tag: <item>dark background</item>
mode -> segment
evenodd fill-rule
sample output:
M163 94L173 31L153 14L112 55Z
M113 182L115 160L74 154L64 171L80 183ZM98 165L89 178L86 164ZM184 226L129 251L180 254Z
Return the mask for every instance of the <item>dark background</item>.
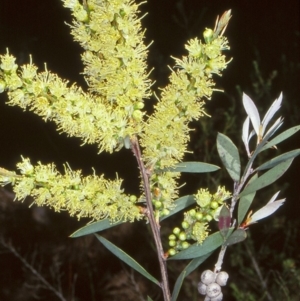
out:
M236 113L241 113L241 90L253 97L261 110L265 111L282 90L285 101L281 111L285 119L283 129L300 124L299 86L300 78L299 42L300 36L299 13L299 0L269 2L265 0L242 0L238 1L214 0L201 1L189 0L150 0L140 7L143 13L148 12L147 16L142 20L143 26L147 28L146 43L155 42L150 48L149 61L149 71L153 66L152 78L156 80L155 88L166 85L169 72L167 65L173 65L170 55L179 57L185 54L184 43L190 38L201 35L205 27L213 28L216 16L222 14L225 10L232 9L232 18L226 32L231 48L226 57L234 57L223 76L218 82L218 88L224 89L225 93L216 93L207 106L208 112L212 115L221 108L226 112L234 102ZM60 170L66 161L75 169L82 169L84 174L92 173L91 167L95 167L97 172L104 173L109 177L114 178L117 171L121 178L125 178L124 185L127 193L137 193L139 186L138 173L134 159L129 151L123 150L112 155L102 154L97 156L97 149L95 145L80 146L81 140L74 138L66 138L66 134L57 134L54 124L43 122L40 118L29 112L23 113L19 107L10 107L5 105L6 94L0 94L0 166L11 170L15 170L15 164L20 161L20 155L31 158L32 163L39 161L43 163L55 162ZM81 48L74 42L69 34L69 28L64 22L71 23L70 11L62 7L61 0L0 0L0 53L5 54L7 46L11 54L17 57L17 64L23 64L29 62L29 54L33 55L33 61L41 70L46 61L48 70L57 73L62 77L85 87L85 83L80 73L83 68L80 59ZM300 162L298 158L282 180L282 185L289 184L286 194L288 202L279 212L293 219L298 219L300 214L298 184ZM299 133L281 146L283 151L291 150L300 146ZM69 234L79 226L73 218L70 226L61 221L64 235ZM245 117L245 113L236 121L236 132L241 131L241 124ZM253 61L258 62L261 78L254 73ZM217 130L222 131L220 124ZM267 81L272 78L271 83Z

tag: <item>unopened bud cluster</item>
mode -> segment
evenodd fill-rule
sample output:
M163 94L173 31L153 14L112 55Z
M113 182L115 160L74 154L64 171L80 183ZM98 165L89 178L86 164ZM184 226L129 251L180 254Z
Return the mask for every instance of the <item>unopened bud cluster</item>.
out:
M178 196L177 190L176 186L177 186L176 180L179 174L172 172L164 172L158 174L154 173L150 178L150 182L152 198L152 202L157 219L158 219L169 214L171 209L174 207L174 201Z
M209 220L205 219L203 215L200 210L192 209L184 214L184 219L181 225L182 229L176 226L173 230L173 234L169 235L169 246L171 247L169 250L169 255L172 256L180 251L189 247L191 242L196 241L201 244L208 235L208 222L213 218L209 218Z
M223 295L221 287L226 285L229 276L227 272L222 271L218 273L214 273L214 272L210 270L206 270L202 273L201 278L201 280L198 284L198 290L201 295L205 295L205 297L204 301L222 301L223 299Z
M195 241L200 244L203 242L208 235L208 223L214 219L218 220L219 213L221 208L225 201L231 194L225 190L224 187L219 187L215 194L210 194L207 189L200 189L195 196L196 201L198 205L195 209L192 209L184 213L184 219L181 225L182 229L176 226L173 230L173 233L169 237L169 255L172 256L184 249L187 249L190 245L190 243Z
M216 193L215 194L211 194L208 190L209 189L199 189L195 197L197 203L200 207L201 208L202 220L210 222L212 219L217 220L222 206L223 205L225 200L227 200L230 196L230 192L226 191L224 187L218 187L218 189ZM199 216L197 220L201 220Z

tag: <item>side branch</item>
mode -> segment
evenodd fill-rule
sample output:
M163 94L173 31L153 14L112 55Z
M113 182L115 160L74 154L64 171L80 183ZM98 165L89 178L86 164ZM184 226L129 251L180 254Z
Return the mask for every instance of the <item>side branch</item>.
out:
M148 213L147 215L156 246L160 268L162 280L161 284L162 292L163 290L164 301L171 301L171 296L169 288L167 269L166 261L165 259L164 252L161 241L160 232L160 225L156 221L151 198L151 194L149 182L148 173L146 169L142 160L141 152L139 144L137 139L132 139L131 142L132 150L137 160L140 170L142 178L146 201Z

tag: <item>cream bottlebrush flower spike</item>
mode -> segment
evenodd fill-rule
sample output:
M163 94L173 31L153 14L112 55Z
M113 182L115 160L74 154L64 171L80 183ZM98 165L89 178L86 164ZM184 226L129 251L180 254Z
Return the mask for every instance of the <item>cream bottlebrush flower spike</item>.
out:
M188 51L188 55L180 59L174 58L176 63L176 70L171 69L170 84L163 89L161 96L155 108L155 113L148 120L145 128L145 132L142 135L141 143L144 148L144 157L146 164L152 168L162 168L171 166L181 161L185 152L189 138L189 131L188 124L192 119L197 119L205 114L203 107L205 98L210 100L215 84L212 79L213 74L221 75L221 71L225 69L227 65L223 51L229 49L227 38L220 36L214 37L214 31L210 29L206 29L204 33L205 43L203 43L197 38L189 40L185 47ZM168 131L162 131L163 128Z
M96 97L95 101L104 105L111 113L112 117L106 126L112 137L116 137L121 147L125 138L134 136L140 133L142 129L142 125L144 100L150 96L150 89L151 83L148 77L146 60L147 58L147 47L143 44L144 32L141 27L140 19L137 17L139 5L129 0L106 0L101 1L91 0L82 5L76 0L62 0L65 6L71 8L75 20L72 26L72 34L75 40L79 42L85 51L82 56L83 61L85 66L84 71L85 78L89 86L89 89Z
M89 88L88 92L83 91L75 85L68 87L68 83L46 69L44 72L37 73L37 67L31 63L18 70L14 57L8 53L0 57L1 62L0 75L0 91L8 90L9 105L18 105L24 109L29 108L46 120L52 120L57 123L60 130L72 136L80 137L86 143L97 143L100 151L112 152L119 149L134 136L141 132L143 125L142 121L143 115L144 99L150 96L150 87L151 83L146 72L146 65L147 47L143 44L144 34L141 28L140 20L137 16L138 10L138 5L126 0L119 0L101 1L91 0L82 5L76 0L63 0L64 5L70 8L75 19L72 26L72 33L75 40L79 42L85 51L81 57L85 66L84 72Z
M203 107L205 98L210 100L215 84L212 78L213 73L221 75L221 71L225 69L227 65L223 51L229 49L228 42L226 38L222 36L213 37L214 31L208 28L204 32L205 43L203 43L197 38L189 40L185 47L189 54L181 59L174 58L176 64L175 70L171 68L170 83L162 90L161 97L155 107L155 112L150 116L145 125L144 131L141 135L141 144L143 147L143 159L147 167L152 173L150 181L154 203L160 206L155 208L160 211L161 217L173 207L173 202L177 195L178 186L176 180L180 173L170 173L162 172L162 169L172 166L181 161L187 149L187 144L189 140L189 130L188 124L192 119L197 119L205 114ZM166 186L160 183L168 183Z
M108 218L113 222L120 221L132 221L142 218L139 208L135 205L136 197L124 194L121 188L122 180L118 179L113 181L107 180L102 176L98 176L94 175L85 177L81 176L81 171L73 171L69 166L65 166L65 174L63 175L58 172L54 164L43 165L39 163L35 167L30 163L29 159L22 158L22 162L18 163L17 166L20 171L20 175L13 173L0 167L0 185L13 184L17 200L22 200L30 195L34 198L34 203L40 206L48 206L57 211L67 210L71 216L76 216L77 218L88 217L97 220Z

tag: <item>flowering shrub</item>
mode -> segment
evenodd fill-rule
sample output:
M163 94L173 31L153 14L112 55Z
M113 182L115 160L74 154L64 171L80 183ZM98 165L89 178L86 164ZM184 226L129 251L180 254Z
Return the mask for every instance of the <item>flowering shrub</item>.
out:
M14 57L8 52L0 56L0 92L7 92L9 105L31 110L45 120L55 122L59 131L81 138L84 144L97 144L99 152L115 152L124 147L132 152L137 161L141 177L141 192L139 196L126 194L122 185L122 179L109 180L95 173L86 177L66 164L64 174L59 173L54 164L31 163L29 158L23 158L17 165L18 173L0 168L0 185L12 184L17 200L22 200L29 195L33 196L36 204L40 206L49 206L56 211L67 210L72 216L92 218L91 223L71 235L76 237L93 233L116 226L121 223L143 220L150 225L157 253L161 274L161 281L155 278L132 258L99 234L95 234L99 241L113 253L162 289L164 300L176 300L184 278L210 256L214 250L220 248L219 256L213 271L207 270L203 273L198 288L207 301L223 300L221 286L225 286L229 275L221 269L227 246L243 241L247 235L246 231L249 226L276 211L283 204L284 199L276 200L279 192L274 195L267 204L253 214L248 212L255 197L256 191L273 183L286 171L300 150L295 150L276 157L259 166L255 166L255 160L262 151L272 148L298 131L300 126L294 127L269 140L283 123L280 117L268 128L270 122L282 104L282 94L276 99L262 120L254 103L247 95L243 95L243 104L248 116L244 123L242 137L248 157L248 164L242 171L238 149L227 136L218 133L217 146L219 155L233 182L233 191L228 191L223 187L216 187L214 193L200 187L195 195L179 196L178 178L183 172L196 173L213 172L219 170L218 166L200 162L182 162L187 149L189 138L189 122L207 115L204 109L205 101L210 99L215 89L214 75L221 76L228 63L223 52L230 48L224 33L231 16L231 11L225 12L216 22L215 29L206 29L203 33L204 42L197 37L186 42L187 55L181 58L175 58L168 85L162 88L152 115L147 117L143 104L152 95L151 82L146 62L149 45L145 45L138 4L128 0L91 0L81 3L77 0L62 0L64 6L71 10L74 20L70 26L73 37L83 48L84 77L88 85L87 92L50 72L45 65L45 71L39 73L30 56L30 63L20 67L16 65ZM185 209L183 221L169 234L169 250L163 250L159 222ZM193 259L178 277L171 295L168 282L167 260ZM217 222L220 231L210 234L212 222ZM256 142L249 144L252 136L256 136Z

